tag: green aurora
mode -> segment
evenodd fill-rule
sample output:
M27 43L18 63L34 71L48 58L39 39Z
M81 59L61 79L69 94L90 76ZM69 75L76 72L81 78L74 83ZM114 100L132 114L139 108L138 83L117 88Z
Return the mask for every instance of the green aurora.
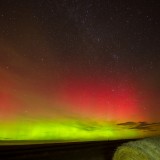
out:
M135 129L131 129L129 128L131 127L127 126L118 125L112 122L99 122L76 120L61 120L57 121L45 120L34 120L26 121L18 121L16 124L15 122L7 124L8 123L1 123L0 126L1 129L0 134L0 140L4 140L8 141L17 140L17 142L21 140L49 140L57 142L65 141L87 141L108 140L127 139L136 138L147 137L149 133L151 135L148 130L146 135L144 130Z

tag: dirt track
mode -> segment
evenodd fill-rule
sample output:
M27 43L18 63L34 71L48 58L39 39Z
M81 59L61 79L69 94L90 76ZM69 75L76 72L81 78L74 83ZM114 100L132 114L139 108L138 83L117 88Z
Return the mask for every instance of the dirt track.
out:
M20 145L1 145L0 148L0 155L1 159L6 160L111 160L114 152L119 145L126 142L130 141L132 140L117 140L113 141L108 141L88 142L76 142L58 143L38 144L32 144L22 145L26 142L21 141L20 143L23 143ZM36 143L35 140L34 142L30 142L32 143Z

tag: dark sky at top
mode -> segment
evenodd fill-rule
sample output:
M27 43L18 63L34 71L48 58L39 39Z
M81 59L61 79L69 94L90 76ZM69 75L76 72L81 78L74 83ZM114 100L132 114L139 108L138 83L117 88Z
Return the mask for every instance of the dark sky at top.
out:
M95 87L94 92L97 92L98 85L102 83L112 83L108 90L115 92L109 100L110 104L118 93L118 89L124 86L128 86L135 91L138 96L136 99L140 104L138 108L140 108L142 113L147 116L146 120L159 120L160 106L160 28L160 19L159 14L160 2L155 0L143 0L139 1L133 0L116 1L112 0L73 0L69 1L65 0L39 0L35 1L31 0L0 0L0 69L1 84L9 88L9 92L22 95L31 92L38 93L40 97L51 97L50 94L56 96L57 90L62 94L59 90L63 90L63 86L65 86L68 81L75 86L81 82L89 84L93 81L88 90ZM35 113L29 110L24 104L22 111L14 114L20 114L24 111ZM9 76L9 82L4 85L3 78ZM8 87L10 81L17 84L13 87ZM38 106L38 100L35 100ZM77 86L76 90L80 89ZM128 90L124 87L123 89Z

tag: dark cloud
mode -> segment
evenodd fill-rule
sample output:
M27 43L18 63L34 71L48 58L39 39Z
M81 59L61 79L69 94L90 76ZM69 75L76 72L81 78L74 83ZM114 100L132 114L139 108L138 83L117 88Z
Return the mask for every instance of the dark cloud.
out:
M123 123L120 123L116 125L124 126L131 129L145 130L150 131L159 131L160 123L160 122L153 123L143 122L127 122Z

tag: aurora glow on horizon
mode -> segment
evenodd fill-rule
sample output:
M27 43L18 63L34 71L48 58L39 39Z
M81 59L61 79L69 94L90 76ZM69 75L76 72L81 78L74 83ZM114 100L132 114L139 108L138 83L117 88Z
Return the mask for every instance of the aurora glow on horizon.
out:
M160 72L159 53L160 49L153 39L160 40L156 33L156 26L149 26L148 21L142 19L144 15L139 16L135 13L132 19L136 19L136 28L128 27L133 23L130 19L130 11L141 10L148 15L148 10L143 8L140 3L135 9L133 5L127 3L125 8L114 4L105 7L105 0L100 3L88 2L83 3L78 0L74 3L54 1L40 1L35 2L31 1L16 2L6 1L0 5L0 94L0 140L43 140L66 141L109 140L117 139L136 138L158 135L160 134L160 121L159 114L160 100L158 95L160 95L159 85L160 79ZM151 27L149 31L144 34L140 27L144 21L147 25L143 24L143 28ZM127 10L127 17L125 9L128 5L131 10ZM159 22L158 20L154 19L154 15L150 14L154 21ZM150 45L148 45L147 37L150 37ZM120 16L115 8L117 8L122 15ZM113 9L112 5L117 6ZM129 23L127 28L126 21Z
M99 83L95 80L89 83L81 79L74 79L65 80L65 84L60 87L57 87L57 94L50 96L51 95L46 96L39 92L31 91L31 89L23 86L23 90L15 80L11 81L10 77L14 75L5 74L1 71L1 92L0 91L1 99L0 103L1 109L1 119L0 128L1 126L0 139L3 140L41 140L64 141L77 141L100 140L105 140L124 139L145 137L159 134L159 125L152 126L146 129L144 125L138 128L139 124L138 122L148 118L140 109L140 103L137 102L136 91L134 87L129 87L130 84L121 84L121 89L119 86L117 90L112 91L113 85L115 89L117 85L113 83L115 82ZM117 123L130 121L131 120L137 122L130 125L119 125ZM12 88L20 88L15 90ZM74 81L76 83L69 83Z

